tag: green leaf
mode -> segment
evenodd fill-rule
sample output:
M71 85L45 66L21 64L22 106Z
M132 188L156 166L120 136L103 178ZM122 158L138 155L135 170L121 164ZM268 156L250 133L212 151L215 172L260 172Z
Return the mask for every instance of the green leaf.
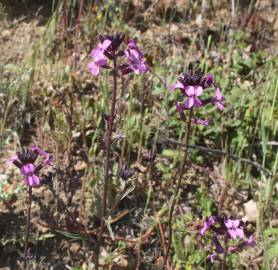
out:
M271 245L269 249L266 252L266 256L269 261L273 260L273 259L278 257L278 241L277 241L272 245Z
M167 157L170 158L175 159L178 155L179 157L179 154L180 152L176 150L166 149L164 150L163 150L162 154Z
M63 235L68 238L75 240L83 240L83 237L80 235L76 233L72 233L65 231L56 230L56 232L57 232Z
M39 241L43 241L50 238L53 238L55 235L51 233L47 233L45 234L41 234L43 235L39 236L37 240Z
M265 238L266 237L269 237L273 235L275 236L276 234L278 237L278 228L269 228L265 230L263 234Z
M122 195L120 200L123 200L127 195L133 191L134 191L135 187L136 186L131 186L131 187L127 189L125 193Z

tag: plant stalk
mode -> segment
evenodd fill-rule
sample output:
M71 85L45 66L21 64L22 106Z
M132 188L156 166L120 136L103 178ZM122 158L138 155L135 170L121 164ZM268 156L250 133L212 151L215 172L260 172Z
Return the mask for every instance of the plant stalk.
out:
M110 162L110 157L113 127L114 118L116 101L117 87L117 76L118 72L117 67L117 61L116 56L114 51L113 54L113 89L112 98L109 117L108 122L108 130L106 134L106 157L104 169L103 191L101 207L100 226L98 242L96 247L95 270L99 270L99 256L101 245L102 245L103 235L105 224L105 219L107 211L107 206L108 184L109 180Z
M226 264L227 250L227 245L228 239L226 235L225 237L224 248L223 259L221 265L221 270L226 270Z
M185 138L184 151L184 155L180 171L178 178L178 180L171 203L170 208L168 222L168 243L166 253L164 257L164 265L166 266L167 264L169 253L171 247L172 235L172 222L173 214L175 207L181 184L182 178L187 161L188 155L188 149L189 141L191 133L191 129L192 123L191 119L193 118L193 109L191 108L188 119L187 128Z
M28 244L30 229L31 212L32 198L32 188L33 187L29 186L28 194L28 198L27 215L26 229L25 234L24 251L24 257L27 263L27 267L29 270L29 259Z

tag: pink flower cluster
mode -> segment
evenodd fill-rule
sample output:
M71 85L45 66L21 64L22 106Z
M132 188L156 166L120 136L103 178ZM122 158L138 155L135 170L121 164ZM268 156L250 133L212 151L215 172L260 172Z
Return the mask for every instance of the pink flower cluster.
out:
M145 73L147 69L144 59L143 53L138 48L135 40L129 40L126 50L118 50L120 46L124 39L124 34L120 33L115 34L110 36L108 35L104 36L100 36L100 42L97 46L90 54L92 58L91 62L88 65L88 67L91 72L93 76L97 77L99 74L100 68L112 69L107 60L113 60L118 57L125 57L126 62L120 65L119 65L118 69L122 75L124 75L133 72L136 74Z
M8 163L12 163L20 169L20 171L24 178L24 182L26 186L39 186L40 184L40 179L38 175L38 173L43 167L47 166L52 165L52 158L49 153L40 148L36 146L34 146L29 149L24 150L21 152L19 152L9 160L8 159ZM38 156L44 157L43 158L43 160L37 165L35 165L35 161L37 160Z
M246 229L245 223L239 220L230 218L226 218L222 216L213 215L206 220L200 230L200 235L203 236L208 232L206 231L212 231L212 241L215 247L215 251L207 257L212 262L217 259L219 259L219 254L224 253L224 246L221 241L228 243L227 252L232 253L241 251L245 247L254 247L256 244L252 236ZM237 240L237 244L234 243L235 240ZM230 241L234 241L231 245Z
M224 108L224 98L219 87L215 84L214 78L212 74L203 75L203 73L199 71L194 72L191 68L188 73L180 75L177 82L171 86L171 91L173 92L178 88L186 98L185 102L182 103L178 102L176 106L182 120L184 121L185 119L184 111L194 108L199 108L209 103L212 103L218 107L218 109L222 111ZM201 96L206 88L211 87L209 86L213 86L215 90L213 98L201 99ZM198 124L207 125L208 123L201 120L196 120L195 123Z

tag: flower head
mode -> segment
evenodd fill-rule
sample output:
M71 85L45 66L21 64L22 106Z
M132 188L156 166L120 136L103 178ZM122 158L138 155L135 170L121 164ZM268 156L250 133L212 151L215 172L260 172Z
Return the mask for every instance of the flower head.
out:
M217 87L215 91L215 95L213 99L214 104L222 111L224 108L224 98L221 93L221 90Z
M226 219L224 222L224 223L228 230L228 232L231 238L234 239L238 238L242 239L244 237L244 233L242 229L240 227L240 221L238 220Z
M202 106L202 102L201 101L198 97L199 96L203 93L203 88L200 86L189 86L185 88L185 92L187 97L188 97L185 103L185 107L188 109L189 109L194 106L194 107L198 108Z
M127 180L128 178L132 177L135 172L135 170L128 167L127 164L124 164L121 169L120 172L120 176L123 180Z
M100 42L95 49L92 50L90 54L92 58L92 62L89 62L88 67L94 77L99 76L100 68L112 68L109 64L107 60L113 60L119 57L125 56L126 61L120 64L116 67L112 67L115 69L113 74L118 74L118 70L123 75L133 72L137 74L141 74L146 72L147 68L143 58L143 54L138 48L135 40L129 40L126 50L120 50L120 47L124 40L125 35L122 33L116 33L112 35L99 35Z
M173 93L178 88L186 98L183 106L177 104L177 108L180 115L182 115L181 111L195 108L199 108L209 103L215 104L220 110L224 110L224 98L221 93L220 89L215 83L213 75L211 74L204 75L200 70L194 71L191 67L187 73L180 75L177 82L170 86ZM204 99L201 99L201 96L207 88L212 86L215 90L215 95L212 97Z
M217 222L217 220L216 216L212 216L206 221L205 221L203 226L200 231L200 234L203 236L209 228Z
M118 49L121 45L124 40L125 36L125 34L121 32L117 32L111 35L100 35L99 38L102 43L106 40L109 40L111 42L111 46L108 51L110 52L113 51L117 51Z
M128 44L128 49L124 51L126 58L127 56L128 61L127 66L123 69L122 73L126 74L133 71L136 74L145 73L147 70L147 68L143 59L143 54L138 48L135 40L130 40Z
M96 77L98 76L100 67L108 67L107 62L107 60L105 54L105 50L111 45L111 41L109 39L105 39L101 44L100 42L96 48L92 50L91 54L92 60L88 65L88 67L93 75Z
M254 240L252 235L247 238L247 240L243 230L244 226L243 222L239 220L228 218L224 216L213 215L205 221L203 226L200 231L200 233L203 237L207 231L211 231L211 238L213 246L210 245L210 251L211 247L215 247L212 249L216 252L207 257L213 262L215 258L219 255L225 252L224 248L228 248L227 249L228 254L237 252L241 251L244 247L254 247L256 244ZM248 232L245 227L245 231L248 235ZM245 238L246 240L242 240Z
M38 186L40 183L40 178L38 177L38 173L44 166L51 165L52 161L52 159L49 153L43 150L36 146L34 146L29 149L26 149L22 151L17 153L17 155L8 160L8 163L12 163L20 169L20 171L24 178L24 183L28 186ZM37 165L35 165L35 161L37 160L38 156L42 156L44 159Z

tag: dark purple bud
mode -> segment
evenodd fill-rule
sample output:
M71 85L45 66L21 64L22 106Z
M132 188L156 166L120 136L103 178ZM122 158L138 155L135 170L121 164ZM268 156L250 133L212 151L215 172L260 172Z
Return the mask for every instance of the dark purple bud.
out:
M113 51L115 52L120 46L124 39L125 35L123 33L119 32L117 33L112 34L114 35L100 35L99 38L102 43L103 41L107 39L111 41L111 46L108 48L107 49L108 52Z
M155 160L156 156L156 154L154 150L152 149L148 149L147 154L147 159L151 162L153 162Z
M23 151L21 152L17 152L17 156L19 160L22 164L34 163L36 160L38 156L38 153L35 151L30 150L32 149L23 149Z
M125 56L125 52L122 50L120 51L115 55L118 56L120 57Z
M177 104L176 102L176 107L182 121L185 121L186 120L184 112L185 108L183 104L179 102Z
M124 180L126 180L131 177L132 177L135 172L135 170L128 167L127 164L124 164L121 169L120 173L120 177Z
M214 245L215 244L217 254L218 253L223 253L224 251L224 249L219 241L217 237L217 234L214 234L213 241Z

